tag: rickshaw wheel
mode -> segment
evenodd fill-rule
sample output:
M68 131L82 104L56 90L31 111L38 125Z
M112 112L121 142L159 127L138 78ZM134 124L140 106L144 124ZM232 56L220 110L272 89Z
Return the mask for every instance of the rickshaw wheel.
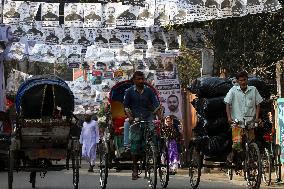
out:
M248 155L246 156L244 166L245 164L245 179L246 177L248 187L252 189L259 189L261 182L262 172L262 168L261 157L259 149L256 143L250 143L248 149Z
M79 179L79 153L80 152L76 151L74 153L73 151L72 160L73 178L73 183L74 189L78 189Z
M145 167L146 177L148 181L148 185L150 189L156 189L157 181L157 156L156 152L157 152L154 145L150 145L149 143L146 148L146 160Z
M165 142L163 142L161 147L160 154L159 159L160 157L159 168L159 173L161 185L164 188L166 188L168 184L169 180L169 162L168 145L166 140Z
M102 143L99 143L99 152L100 166L99 164L100 172L100 185L101 189L105 189L107 184L108 172L109 165L108 164L109 160L109 156L106 145L104 142L100 142Z
M8 177L8 188L11 189L12 189L13 177L14 161L14 152L10 150L9 149L9 154L8 159L9 157L9 162Z
M192 145L189 149L189 170L190 184L193 189L196 189L198 187L200 180L201 175L202 161L203 160L199 150L196 149L195 145Z
M261 155L262 155L262 177L264 182L268 187L271 183L271 173L272 169L271 171L272 166L271 157L268 149L266 148L264 148L264 150Z

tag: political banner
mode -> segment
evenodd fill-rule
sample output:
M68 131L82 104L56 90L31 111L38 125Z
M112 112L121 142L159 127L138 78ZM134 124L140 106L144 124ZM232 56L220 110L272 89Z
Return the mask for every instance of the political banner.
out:
M84 23L83 25L86 29L86 27L97 28L101 28L103 25L103 13L102 4L98 3L87 3L83 5L84 7Z
M42 7L41 12L42 23L43 27L54 27L59 26L59 3L42 3L41 6Z
M65 3L64 8L64 23L65 27L83 27L84 15L84 7L82 3Z

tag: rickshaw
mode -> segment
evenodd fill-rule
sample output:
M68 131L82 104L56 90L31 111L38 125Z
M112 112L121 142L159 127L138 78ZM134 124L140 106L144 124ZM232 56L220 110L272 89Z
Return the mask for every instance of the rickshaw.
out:
M126 90L133 85L133 81L127 80L118 83L114 86L112 88L109 95L109 105L106 122L107 122L107 126L104 131L104 136L98 148L99 149L98 153L100 162L99 166L100 170L100 188L105 189L107 184L109 169L116 168L118 172L121 170L132 169L132 164L130 151L124 151L124 138L123 125L126 117L123 104L124 95ZM155 189L157 184L157 177L159 177L161 185L164 189L167 187L169 180L169 169L168 152L167 139L163 136L162 127L160 123L156 121L154 124L155 126L153 130L149 129L151 127L145 127L145 140L146 142L144 154L140 159L139 170L140 168L140 175L144 169L145 171L145 179L147 179L149 188ZM141 119L130 125L130 129L135 126L144 123ZM156 146L152 139L153 135L158 136L158 141ZM152 89L157 96L159 95L152 85L146 83L147 86ZM145 124L151 124L150 122Z
M17 115L16 125L11 135L11 142L8 153L9 158L8 175L8 188L12 189L13 183L13 177L14 171L23 171L30 172L30 182L35 189L37 171L43 179L47 171L59 171L65 169L69 169L69 158L72 163L74 189L78 189L79 177L79 153L80 149L78 128L74 122L73 112L74 108L74 97L72 92L63 79L53 75L43 75L41 76L34 76L26 80L18 89L15 102ZM56 162L66 159L66 163L61 164Z

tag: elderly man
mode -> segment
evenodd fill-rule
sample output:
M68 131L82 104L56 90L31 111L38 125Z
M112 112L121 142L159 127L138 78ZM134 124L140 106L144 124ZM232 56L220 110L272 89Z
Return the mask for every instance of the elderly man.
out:
M99 142L100 137L99 133L99 129L96 116L94 116L94 120L92 120L92 112L89 110L88 109L85 113L85 122L84 120L82 131L81 130L80 142L82 145L82 157L86 159L90 165L88 172L93 172L93 169L95 165L96 155L96 151L97 145Z

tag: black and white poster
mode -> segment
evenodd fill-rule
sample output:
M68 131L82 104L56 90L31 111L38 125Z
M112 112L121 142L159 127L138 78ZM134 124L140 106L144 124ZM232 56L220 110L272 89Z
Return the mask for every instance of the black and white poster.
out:
M42 25L45 27L55 27L59 26L59 3L42 3L41 6L42 7L41 11Z
M81 63L82 63L81 60L81 56L82 46L80 45L70 45L68 55L68 66L71 68L78 68Z
M155 1L149 0L145 0L145 6L139 8L139 12L138 14L136 23L137 27L150 27L154 25L154 21L155 5Z
M133 39L134 44L134 48L137 49L148 49L148 40L150 39L150 35L148 29L147 31L145 27L143 30L134 30L134 41Z
M9 25L11 26L7 26L6 35L10 38L8 38L10 42L24 42L26 39L27 30L25 29L23 24L21 23L20 23L16 25L14 24Z
M120 8L121 4L119 3L108 3L107 5L106 3L105 10L105 20L104 24L106 28L115 28L116 26L116 17L117 13L116 13L121 7Z
M84 7L82 3L65 3L64 8L64 21L65 27L83 27L84 15Z
M63 27L64 33L64 37L62 39L61 44L64 45L71 45L76 44L76 28L72 27L68 28L70 27L65 27L64 29Z
M24 2L21 4L22 12L20 15L20 22L22 22L28 25L33 23L35 20L36 15L38 11L40 4L41 3L35 2Z
M153 48L161 52L165 52L166 48L166 41L163 30L159 27L152 27L154 28L150 28L150 33L151 37L152 45Z
M167 8L167 2L165 1L159 1L161 2L156 2L156 6L154 18L154 25L159 26L164 26L168 24L169 24L169 12Z
M90 32L93 33L92 30L89 30L85 28L75 28L76 34L76 42L78 45L82 45L84 48L88 48L87 47L92 45L93 43L93 38L92 34L90 37Z
M7 47L7 53L5 57L6 60L15 60L22 61L27 54L26 44L24 43L16 42L14 42L10 44L11 45Z
M110 36L108 40L109 46L109 47L113 49L122 48L123 46L123 38L121 32L120 34L120 30L116 29L112 29L110 30L109 31L109 36Z
M44 28L44 35L45 43L49 45L56 45L61 44L61 42L64 36L64 29L61 27L47 27L49 28Z
M59 56L57 58L57 63L62 64L67 64L68 62L68 58L69 50L70 46L68 45L61 45L60 48Z
M164 32L164 34L166 41L168 49L169 50L178 50L180 47L180 41L181 43L180 36L176 31L167 31L169 32Z
M18 24L20 20L20 16L21 12L20 5L23 3L19 1L16 1L4 0L3 18L3 23L8 24Z
M97 28L101 28L103 23L103 13L102 4L98 3L85 3L84 6L84 22L83 26L86 27Z
M110 47L108 45L108 41L107 37L109 36L109 30L107 29L95 29L95 34L94 45L100 48L106 48Z
M117 16L116 21L116 27L119 28L134 28L136 27L136 23L138 14L140 7L136 6L126 5L119 4L119 8L116 12Z
M38 21L33 22L31 25L25 25L26 31L27 40L30 41L37 41L41 43L44 42L44 32L42 28L42 22Z

